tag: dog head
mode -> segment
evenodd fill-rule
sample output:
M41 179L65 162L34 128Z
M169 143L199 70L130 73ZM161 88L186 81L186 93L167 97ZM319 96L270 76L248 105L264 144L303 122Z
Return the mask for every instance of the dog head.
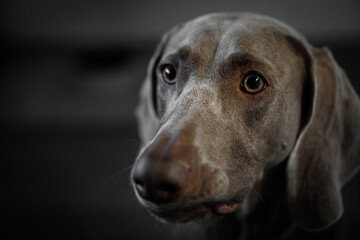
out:
M141 148L132 172L132 180L138 200L155 215L169 221L186 222L202 218L210 212L222 215L235 211L246 198L256 182L260 180L267 169L287 159L288 191L289 201L295 220L305 228L317 229L329 226L342 215L341 186L354 173L359 163L357 157L359 153L359 101L342 70L336 64L328 50L314 48L298 33L286 25L270 18L247 13L241 14L210 14L177 26L164 35L149 65L147 76L141 89L140 102L136 111L140 133Z

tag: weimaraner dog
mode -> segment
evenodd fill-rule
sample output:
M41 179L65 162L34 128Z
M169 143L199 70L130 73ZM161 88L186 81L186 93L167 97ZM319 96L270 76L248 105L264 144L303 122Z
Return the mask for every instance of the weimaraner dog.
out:
M164 35L150 62L146 78L141 89L140 102L136 111L141 141L140 150L132 171L131 178L138 200L154 215L161 220L199 226L203 225L208 238L234 239L288 238L290 229L323 230L337 222L343 213L342 187L356 172L360 164L360 104L359 99L342 69L338 66L329 50L325 48L319 49L312 47L303 36L288 26L274 19L250 13L222 13L202 16L186 23L176 26ZM275 223L280 221L287 223L280 228ZM218 230L224 235L215 235ZM197 235L192 235L194 239L199 239Z

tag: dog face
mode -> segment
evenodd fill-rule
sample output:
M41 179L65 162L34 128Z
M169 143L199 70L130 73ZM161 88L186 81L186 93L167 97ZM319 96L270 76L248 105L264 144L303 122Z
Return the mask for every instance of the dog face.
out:
M250 14L215 14L205 16L176 27L164 36L149 66L148 75L142 90L142 99L137 111L142 140L142 146L132 173L132 179L138 200L155 215L163 219L178 222L186 222L205 217L210 212L221 215L235 211L247 197L256 182L261 180L264 170L283 161L292 154L289 165L290 197L294 197L294 203L298 198L298 179L296 167L298 154L291 151L301 143L298 139L314 117L315 90L311 55L309 48L299 34L283 24L268 18ZM333 222L341 213L341 203L334 201L336 212L328 217ZM331 194L337 197L332 188ZM323 222L318 226L330 224Z

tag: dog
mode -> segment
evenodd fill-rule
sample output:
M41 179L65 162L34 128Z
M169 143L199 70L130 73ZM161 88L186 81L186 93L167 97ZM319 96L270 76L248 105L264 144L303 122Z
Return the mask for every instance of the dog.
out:
M327 229L339 220L343 213L342 186L354 176L360 164L360 102L344 71L340 68L327 48L318 49L311 46L303 36L282 22L268 17L250 13L216 13L206 15L176 26L163 36L150 62L145 80L140 91L140 100L136 110L141 146L131 174L131 180L138 200L155 216L165 222L187 223L203 230L206 239L281 239L294 238L295 229L314 231ZM192 239L200 239L198 233Z

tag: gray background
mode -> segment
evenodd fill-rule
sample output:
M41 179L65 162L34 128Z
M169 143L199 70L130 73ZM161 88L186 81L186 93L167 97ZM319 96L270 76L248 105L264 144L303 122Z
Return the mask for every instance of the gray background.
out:
M247 11L265 14L282 20L300 31L316 46L328 46L339 63L345 70L359 93L360 87L359 75L360 31L360 0L278 1L257 0L247 1L196 1L192 0L174 1L155 0L151 1L72 1L48 0L38 1L14 0L1 2L2 44L2 66L0 96L0 107L1 135L4 142L1 147L1 186L3 190L1 200L1 215L6 221L0 234L10 233L14 238L18 236L33 236L49 239L62 239L72 237L103 239L140 239L149 236L166 239L168 232L166 226L156 221L137 203L129 183L129 170L137 151L138 141L133 111L137 101L138 88L145 74L147 63L162 33L174 25L205 13L221 11Z

